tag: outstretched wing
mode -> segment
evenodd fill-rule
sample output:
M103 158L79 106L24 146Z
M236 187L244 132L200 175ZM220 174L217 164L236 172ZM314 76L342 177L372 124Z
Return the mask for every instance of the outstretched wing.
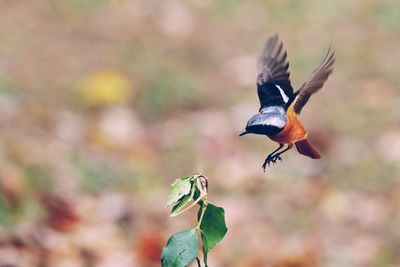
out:
M289 78L290 74L288 70L289 64L287 60L287 53L283 46L283 44L280 40L277 34L276 34L268 39L266 45L259 59L258 68L258 76L257 80L258 92L261 108L272 105L282 104L283 106L293 95L293 89Z
M302 85L300 89L296 92L297 96L293 103L294 107L294 111L299 114L304 106L308 101L311 95L321 89L324 84L333 70L333 65L335 61L334 52L329 49L321 64L313 71L309 79Z

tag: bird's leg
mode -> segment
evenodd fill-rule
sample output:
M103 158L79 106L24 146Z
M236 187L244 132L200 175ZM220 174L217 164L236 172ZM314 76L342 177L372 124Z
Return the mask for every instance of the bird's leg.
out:
M275 163L276 163L277 159L278 160L282 161L282 157L281 159L280 155L289 150L293 147L293 144L288 144L287 148L277 153L273 156L273 158L272 162Z
M274 154L281 149L284 145L280 143L278 148L268 155L263 164L262 167L265 173L266 164L267 165L268 163L268 167L272 161L274 163L277 161L273 159L275 155Z
M280 147L268 156L266 160L265 160L263 165L262 166L262 167L265 173L266 164L267 165L268 163L268 167L272 161L273 165L274 164L279 160L282 161L282 159L280 156L280 155L289 150L293 147L293 144L288 144L287 148L279 152L277 152L279 149L283 147L283 144L280 144Z
M275 153L281 149L284 145L285 144L279 144L279 147L268 155L267 158L267 159L272 160L274 156Z

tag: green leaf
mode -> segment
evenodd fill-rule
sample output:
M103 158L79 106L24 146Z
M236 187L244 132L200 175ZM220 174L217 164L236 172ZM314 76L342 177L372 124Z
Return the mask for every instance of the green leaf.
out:
M227 229L225 222L225 213L223 208L216 206L212 204L208 203L207 207L202 220L200 227L203 246L202 246L204 258L204 262L207 267L207 254L218 242L222 240L226 233ZM201 212L201 207L198 214L198 219L200 218Z
M179 178L174 181L171 185L170 188L170 192L168 198L168 200L166 206L168 206L175 203L184 196L188 194L190 192L192 185L193 176L189 176L187 177Z
M162 251L161 260L161 267L185 267L196 259L198 251L198 239L197 232L194 228L180 232L179 232L171 236L164 247Z
M192 185L191 189L190 194L185 195L180 199L178 201L172 209L171 214L170 216L172 217L177 215L193 198L195 191L196 187L194 185L193 187L193 182Z

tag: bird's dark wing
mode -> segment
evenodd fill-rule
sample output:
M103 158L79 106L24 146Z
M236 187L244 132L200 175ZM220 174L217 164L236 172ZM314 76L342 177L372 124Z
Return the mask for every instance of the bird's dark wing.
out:
M258 75L257 80L258 92L261 108L279 102L286 103L284 97L280 91L276 86L277 85L282 89L285 95L290 99L293 95L293 89L289 78L290 74L288 70L289 64L287 60L287 53L283 46L283 44L280 40L277 34L276 34L268 39L266 45L259 59L258 68Z
M304 106L308 101L311 95L321 89L324 84L333 70L333 65L335 61L334 51L329 48L329 49L321 64L313 71L308 80L302 85L300 89L296 92L297 96L293 103L294 107L294 111L299 114Z

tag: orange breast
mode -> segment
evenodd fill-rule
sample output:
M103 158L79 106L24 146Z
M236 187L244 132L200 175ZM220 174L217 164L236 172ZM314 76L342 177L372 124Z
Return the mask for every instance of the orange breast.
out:
M287 121L284 129L276 135L269 138L276 142L286 144L293 143L300 140L307 138L307 133L303 126L297 117L297 116L293 109L293 105L292 105L288 108L287 115Z

